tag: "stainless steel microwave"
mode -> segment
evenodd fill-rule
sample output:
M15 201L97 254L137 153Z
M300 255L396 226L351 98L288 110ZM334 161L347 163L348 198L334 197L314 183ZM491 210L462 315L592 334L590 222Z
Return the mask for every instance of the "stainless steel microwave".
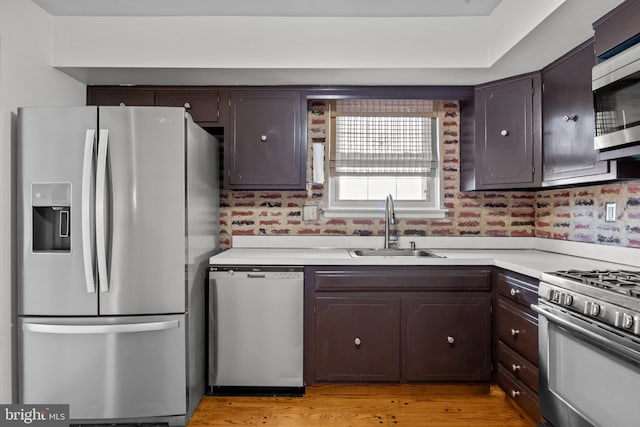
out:
M595 125L595 132L594 147L598 150L608 150L631 146L640 146L640 43L639 43L594 66L592 72L592 87L594 99Z

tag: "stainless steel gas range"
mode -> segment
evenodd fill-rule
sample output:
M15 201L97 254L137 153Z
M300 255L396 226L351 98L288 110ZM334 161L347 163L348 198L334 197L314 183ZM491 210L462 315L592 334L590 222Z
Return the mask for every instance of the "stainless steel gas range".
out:
M635 427L640 425L640 406L637 401L640 396L640 271L610 270L598 270L586 271L569 270L542 274L538 295L538 304L531 307L539 314L540 387L540 403L542 415L555 427L585 427L598 426Z

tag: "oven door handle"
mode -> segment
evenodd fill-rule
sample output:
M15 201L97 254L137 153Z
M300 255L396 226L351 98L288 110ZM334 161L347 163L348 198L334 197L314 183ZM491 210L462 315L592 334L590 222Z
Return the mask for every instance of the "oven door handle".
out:
M570 332L577 334L585 338L594 344L609 351L613 351L622 356L635 361L640 361L640 352L635 351L620 344L599 334L589 330L573 322L567 320L563 317L553 313L543 308L539 305L532 304L530 307L534 311L566 329Z

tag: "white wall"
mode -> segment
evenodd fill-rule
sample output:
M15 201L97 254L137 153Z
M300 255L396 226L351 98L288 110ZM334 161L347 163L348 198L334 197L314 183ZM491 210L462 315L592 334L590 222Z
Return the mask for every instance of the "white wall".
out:
M85 101L85 85L50 67L51 59L52 18L32 2L23 0L0 0L0 7L0 403L8 403L12 401L12 346L11 331L13 294L12 290L15 273L13 249L15 245L12 237L15 211L14 201L15 197L13 188L15 177L15 115L19 106L34 105L82 105Z

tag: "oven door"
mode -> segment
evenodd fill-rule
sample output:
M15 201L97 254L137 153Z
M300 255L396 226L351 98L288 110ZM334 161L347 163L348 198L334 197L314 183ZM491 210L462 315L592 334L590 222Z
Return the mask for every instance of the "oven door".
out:
M640 407L637 400L640 389L640 342L632 336L596 325L586 317L564 311L540 301L538 305L531 306L539 315L540 389L541 414L556 427L587 427L596 426L637 427L640 422Z

